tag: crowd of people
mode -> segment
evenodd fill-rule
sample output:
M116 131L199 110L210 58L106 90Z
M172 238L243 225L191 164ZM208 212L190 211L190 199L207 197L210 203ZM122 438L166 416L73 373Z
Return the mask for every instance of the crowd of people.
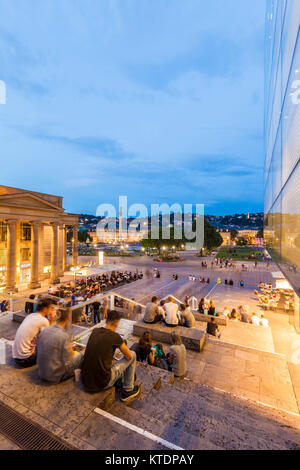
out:
M146 361L150 364L173 372L178 377L184 377L186 370L186 350L179 336L175 331L172 335L172 346L166 355L161 344L153 345L151 335L147 334L143 335L139 342L135 344L129 349L127 343L117 331L121 315L115 310L108 311L105 327L97 328L92 331L85 349L78 352L71 341L67 329L70 318L66 309L61 309L52 298L41 298L36 305L36 311L27 315L17 331L13 342L12 353L15 364L21 368L37 366L40 379L51 384L57 384L74 376L77 380L79 375L84 390L89 393L96 393L114 386L121 389L121 401L127 403L139 396L141 392L141 384L136 384L136 361ZM114 357L117 348L122 355L121 359L115 361Z
M217 317L223 317L227 318L232 321L253 324L259 326L268 327L269 323L263 314L251 313L249 311L249 305L242 305L238 307L238 309L233 308L231 309L228 307L226 305L222 312L218 312L215 305L213 300L210 300L206 298L202 298L199 303L198 309L199 313Z
M294 309L294 295L292 289L283 289L273 288L272 284L260 282L258 286L258 290L253 291L258 297L259 302L261 307L266 310L269 309L274 310L278 308L282 308L287 312Z
M126 271L122 272L118 271L112 271L110 274L104 273L100 275L92 276L86 279L78 279L75 286L73 281L63 284L58 287L52 286L49 287L48 293L54 296L64 299L74 296L79 300L82 301L88 300L95 296L115 288L144 278L142 272L130 272ZM74 299L73 297L72 303L74 303Z

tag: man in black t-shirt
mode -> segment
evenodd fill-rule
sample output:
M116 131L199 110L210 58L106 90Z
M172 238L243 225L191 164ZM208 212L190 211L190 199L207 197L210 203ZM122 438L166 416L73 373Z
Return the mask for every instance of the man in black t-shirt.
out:
M109 311L105 328L95 328L92 332L87 345L81 369L81 376L84 387L88 392L95 393L112 387L119 379L123 377L123 382L121 400L126 403L139 396L141 392L141 385L134 385L135 378L136 358L136 353L128 348L120 335L116 332L120 319L120 314L115 311ZM124 357L112 365L114 354L117 347L123 353Z

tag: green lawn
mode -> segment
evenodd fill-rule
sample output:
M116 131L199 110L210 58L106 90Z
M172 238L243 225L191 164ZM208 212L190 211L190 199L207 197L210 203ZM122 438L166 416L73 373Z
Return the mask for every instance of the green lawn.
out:
M226 247L222 247L219 251L217 257L218 258L227 258L227 257L231 258L236 261L255 261L255 259L248 259L248 255L257 255L261 252L259 250L255 250L251 248L245 247L238 247L232 248ZM257 256L257 261L262 261ZM236 250L236 253L233 253L233 250ZM232 251L232 253L229 252Z

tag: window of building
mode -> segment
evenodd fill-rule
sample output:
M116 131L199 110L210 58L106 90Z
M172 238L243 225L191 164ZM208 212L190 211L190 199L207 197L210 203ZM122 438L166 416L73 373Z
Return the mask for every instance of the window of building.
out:
M6 242L7 240L7 224L4 222L0 222L0 242Z
M28 223L21 223L21 240L24 241L30 241L31 239L31 225Z

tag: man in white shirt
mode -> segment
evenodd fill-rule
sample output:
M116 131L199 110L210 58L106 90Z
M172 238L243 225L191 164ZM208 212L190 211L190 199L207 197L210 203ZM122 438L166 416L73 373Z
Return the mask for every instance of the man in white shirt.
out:
M165 321L166 325L171 327L178 326L179 323L178 306L174 301L172 297L168 297L168 302L164 305L165 313L166 311Z
M260 326L261 319L254 313L253 315L252 313L251 322L251 323L257 326Z
M261 326L265 327L269 327L269 323L268 319L265 318L263 314L261 316Z
M56 314L53 301L49 299L42 299L37 306L37 312L29 314L23 321L16 333L13 345L12 352L16 364L24 368L32 366L36 364L36 341L39 334L44 328L46 328L55 323Z

